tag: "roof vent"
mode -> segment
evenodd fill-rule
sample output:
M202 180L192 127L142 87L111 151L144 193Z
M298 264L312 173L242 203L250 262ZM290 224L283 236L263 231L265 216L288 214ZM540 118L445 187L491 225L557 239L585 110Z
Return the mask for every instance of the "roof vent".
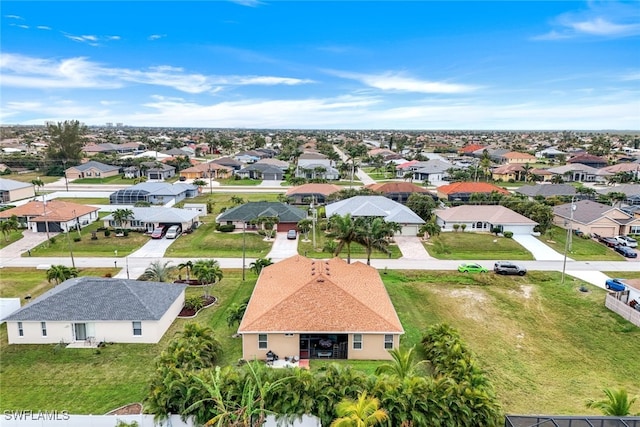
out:
M313 270L311 273L312 276L316 274L315 273Z
M317 281L319 283L323 283L324 281L324 279L320 278L318 278Z

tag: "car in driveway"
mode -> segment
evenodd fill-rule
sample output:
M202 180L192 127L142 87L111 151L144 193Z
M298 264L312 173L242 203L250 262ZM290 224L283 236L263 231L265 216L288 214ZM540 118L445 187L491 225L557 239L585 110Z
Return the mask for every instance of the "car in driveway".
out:
M627 246L622 245L618 245L614 247L614 250L622 255L627 258L637 258L638 254L635 250Z
M610 290L612 290L618 292L624 291L626 288L628 286L621 281L625 279L615 278L611 278L613 279L607 279L605 283L605 287Z
M167 231L165 237L167 239L175 239L180 235L181 231L181 227L177 225L172 225Z
M620 244L619 243L615 238L610 237L606 237L598 236L597 238L599 242L600 242L606 245L607 246L612 248Z
M158 226L160 227L157 227L152 231L151 236L152 239L162 239L164 236L167 230L167 228L163 226Z
M466 273L475 272L485 273L488 272L488 269L476 263L463 263L458 266L458 271Z
M638 247L638 244L636 239L623 235L613 237L618 241L619 244L634 248Z
M296 230L292 229L287 232L287 239L291 240L295 240L297 238L297 234Z
M496 274L507 275L517 275L524 276L527 271L525 268L518 265L510 262L499 261L494 264L494 271Z

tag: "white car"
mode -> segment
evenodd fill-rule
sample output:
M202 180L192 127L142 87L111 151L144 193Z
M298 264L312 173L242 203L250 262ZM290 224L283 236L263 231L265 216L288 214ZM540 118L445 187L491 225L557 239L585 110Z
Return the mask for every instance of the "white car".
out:
M175 225L173 226L171 226L167 231L165 237L167 239L174 239L178 237L181 231L179 226Z
M613 237L621 244L632 248L634 248L638 247L638 245L637 240L634 239L630 237L622 235L621 235Z

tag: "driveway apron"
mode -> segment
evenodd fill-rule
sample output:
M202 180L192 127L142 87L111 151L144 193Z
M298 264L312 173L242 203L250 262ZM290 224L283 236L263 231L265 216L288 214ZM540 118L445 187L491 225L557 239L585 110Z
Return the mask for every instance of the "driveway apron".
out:
M433 259L426 250L419 237L415 236L395 236L394 239L398 246L402 254L402 258L407 259L416 259L431 260Z

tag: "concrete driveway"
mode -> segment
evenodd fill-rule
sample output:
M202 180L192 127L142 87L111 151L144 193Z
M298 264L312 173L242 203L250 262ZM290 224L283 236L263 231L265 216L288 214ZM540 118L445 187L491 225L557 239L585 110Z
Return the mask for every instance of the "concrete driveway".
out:
M429 259L429 260L433 259L426 250L422 242L419 237L415 236L395 236L394 239L398 246L402 254L402 258L407 259L420 259L424 260Z
M22 254L29 251L36 246L48 240L46 233L38 232L34 232L28 229L23 231L23 238L11 244L0 250L0 267L7 266L6 262L12 259L20 258ZM50 232L48 236L53 237L59 234L59 233Z
M299 234L295 240L291 240L287 239L287 232L277 232L271 251L267 254L266 258L271 258L273 262L280 260L290 257L294 255L298 254L298 239L300 238Z
M514 234L512 238L526 249L531 252L535 260L556 261L564 259L564 254L559 253L545 244L535 237L531 235L518 235ZM570 258L566 259L570 261Z
M151 239L144 245L139 249L131 254L130 257L151 258L159 258L163 257L165 253L168 248L176 239L169 239L163 238L161 239Z

